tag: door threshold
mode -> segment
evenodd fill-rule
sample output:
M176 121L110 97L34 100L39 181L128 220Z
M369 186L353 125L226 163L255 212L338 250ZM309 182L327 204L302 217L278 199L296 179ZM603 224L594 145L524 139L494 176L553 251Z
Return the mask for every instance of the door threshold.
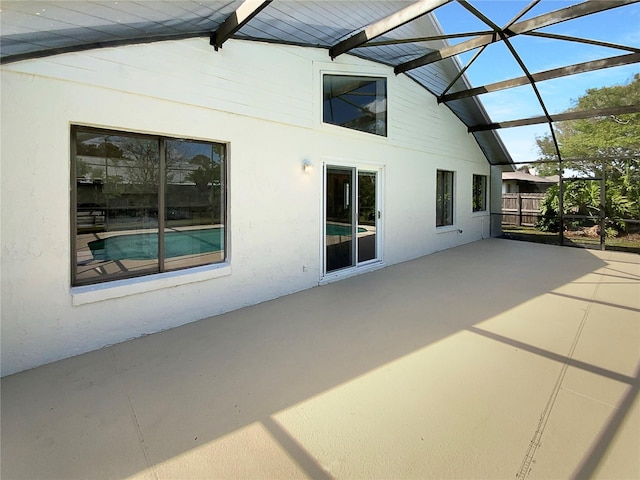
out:
M367 273L386 267L385 263L381 261L378 261L368 264L356 267L342 269L338 271L327 273L320 279L319 284L320 285L328 284L365 273Z

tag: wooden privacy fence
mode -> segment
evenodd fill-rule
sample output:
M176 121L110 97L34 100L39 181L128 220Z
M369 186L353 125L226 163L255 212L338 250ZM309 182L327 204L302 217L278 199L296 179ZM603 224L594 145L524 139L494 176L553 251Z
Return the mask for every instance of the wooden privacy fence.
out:
M507 225L528 226L534 226L539 216L541 204L546 195L545 193L503 193L502 198L502 223Z

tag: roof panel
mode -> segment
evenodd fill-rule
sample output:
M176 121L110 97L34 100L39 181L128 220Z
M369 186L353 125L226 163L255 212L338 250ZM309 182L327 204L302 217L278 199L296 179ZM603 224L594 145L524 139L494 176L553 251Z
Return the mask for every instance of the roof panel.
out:
M59 8L37 9L31 9L31 11L7 11L7 6L4 2L2 5L2 35L3 39L7 35L31 32L46 32L54 30L62 30L75 27L75 25L66 21L62 21L58 19L62 16Z
M481 149L487 158L491 159L490 163L496 165L508 165L512 162L512 158L499 135L497 131L485 131L483 132L474 132L473 135Z
M242 0L196 1L154 1L148 2L120 1L114 2L84 1L62 1L38 2L9 0L2 3L2 36L0 44L0 54L3 60L13 55L32 54L38 56L49 51L57 54L61 50L70 50L102 44L107 45L111 42L138 42L148 39L160 39L174 36L207 35L218 27L221 22L241 4Z
M640 52L637 20L640 16L640 3L636 0L611 0L610 5L630 4L557 23L522 36L494 36L491 42L507 38L525 67L525 71L503 43L490 43L467 70L467 63L479 50L471 51L442 59L446 55L438 51L470 38L424 41L414 40L460 32L474 35L492 28L457 1L436 8L435 13L418 17L374 39L373 46L357 41L360 46L347 53L384 64L409 68L407 61L428 56L433 62L406 71L407 75L438 97L477 86L481 88L467 93L467 98L454 100L453 96L440 99L468 126L486 125L498 118L497 109L508 105L515 114L537 114L542 107L535 96L516 109L514 99L523 100L517 89L480 97L487 105L486 111L477 95L483 86L508 77L502 88L511 88L515 77L527 78L527 74L574 64L591 59L617 55L623 52L558 38L558 34L579 36L584 31L594 40L623 44L627 52ZM120 0L116 1L52 0L48 1L4 0L2 4L0 50L3 63L24 58L112 44L145 42L169 38L210 35L241 5L243 0ZM362 38L366 27L401 11L419 0L310 0L272 2L239 30L234 37L328 48L356 34ZM469 0L469 4L490 19L490 24L502 28L512 21L519 22L574 5L573 11L587 12L580 0L542 0L527 12L522 9L530 2L497 0ZM475 137L489 160L501 162L508 156L496 132L475 132ZM563 81L537 81L543 98L552 98L553 86ZM638 72L636 60L634 64L619 67L622 71ZM540 31L551 33L556 39L532 37ZM607 24L622 28L599 28L603 18ZM553 51L553 55L543 55L542 51Z
M380 1L374 2L359 0L346 1L348 2L330 1L279 2L272 3L238 33L237 37L268 40L273 40L296 44L305 43L310 45L327 47L350 35L368 24L378 20L404 7L411 2L403 1Z

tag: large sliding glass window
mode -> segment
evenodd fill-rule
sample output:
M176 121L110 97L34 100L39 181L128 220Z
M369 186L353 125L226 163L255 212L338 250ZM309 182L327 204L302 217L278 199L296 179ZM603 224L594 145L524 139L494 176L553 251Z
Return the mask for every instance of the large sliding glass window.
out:
M102 130L84 127L72 127L71 135L72 157L72 276L74 285L84 285L222 262L225 260L226 190L225 172L226 164L224 144Z
M355 167L337 166L326 166L325 187L325 272L328 273L339 270L359 266L380 260L378 228L380 220L380 210L378 192L380 170L362 170Z
M441 170L437 170L436 195L436 227L453 225L454 221L454 172Z
M334 75L323 75L323 122L335 125L383 136L387 136L387 101L386 78Z

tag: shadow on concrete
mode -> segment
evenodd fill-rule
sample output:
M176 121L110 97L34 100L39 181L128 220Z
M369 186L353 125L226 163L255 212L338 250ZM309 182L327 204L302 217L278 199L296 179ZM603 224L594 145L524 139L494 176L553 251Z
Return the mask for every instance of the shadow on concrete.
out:
M630 387L625 394L597 438L595 439L584 460L578 467L573 474L571 478L577 480L593 478L597 472L600 465L606 453L613 443L616 436L623 424L639 394L640 388L640 365L639 363Z
M465 329L487 335L473 326L607 265L586 250L568 249L501 240L488 240L444 251L384 269L211 318L4 378L2 382L2 478L20 478L20 472L41 472L50 478L92 478L106 476L127 477L259 421L310 478L332 478L303 447L271 418L274 414ZM577 476L594 471L624 414L622 407L593 448L592 459L583 465ZM113 445L122 438L117 429L136 430L140 445ZM630 383L627 377L575 361L569 364ZM566 358L518 342L516 346L564 363ZM69 427L64 438L51 426L66 421ZM622 403L631 403L637 394L637 378L632 391ZM216 291L202 291L216 302ZM137 459L142 448L146 465ZM31 427L23 428L27 417Z

